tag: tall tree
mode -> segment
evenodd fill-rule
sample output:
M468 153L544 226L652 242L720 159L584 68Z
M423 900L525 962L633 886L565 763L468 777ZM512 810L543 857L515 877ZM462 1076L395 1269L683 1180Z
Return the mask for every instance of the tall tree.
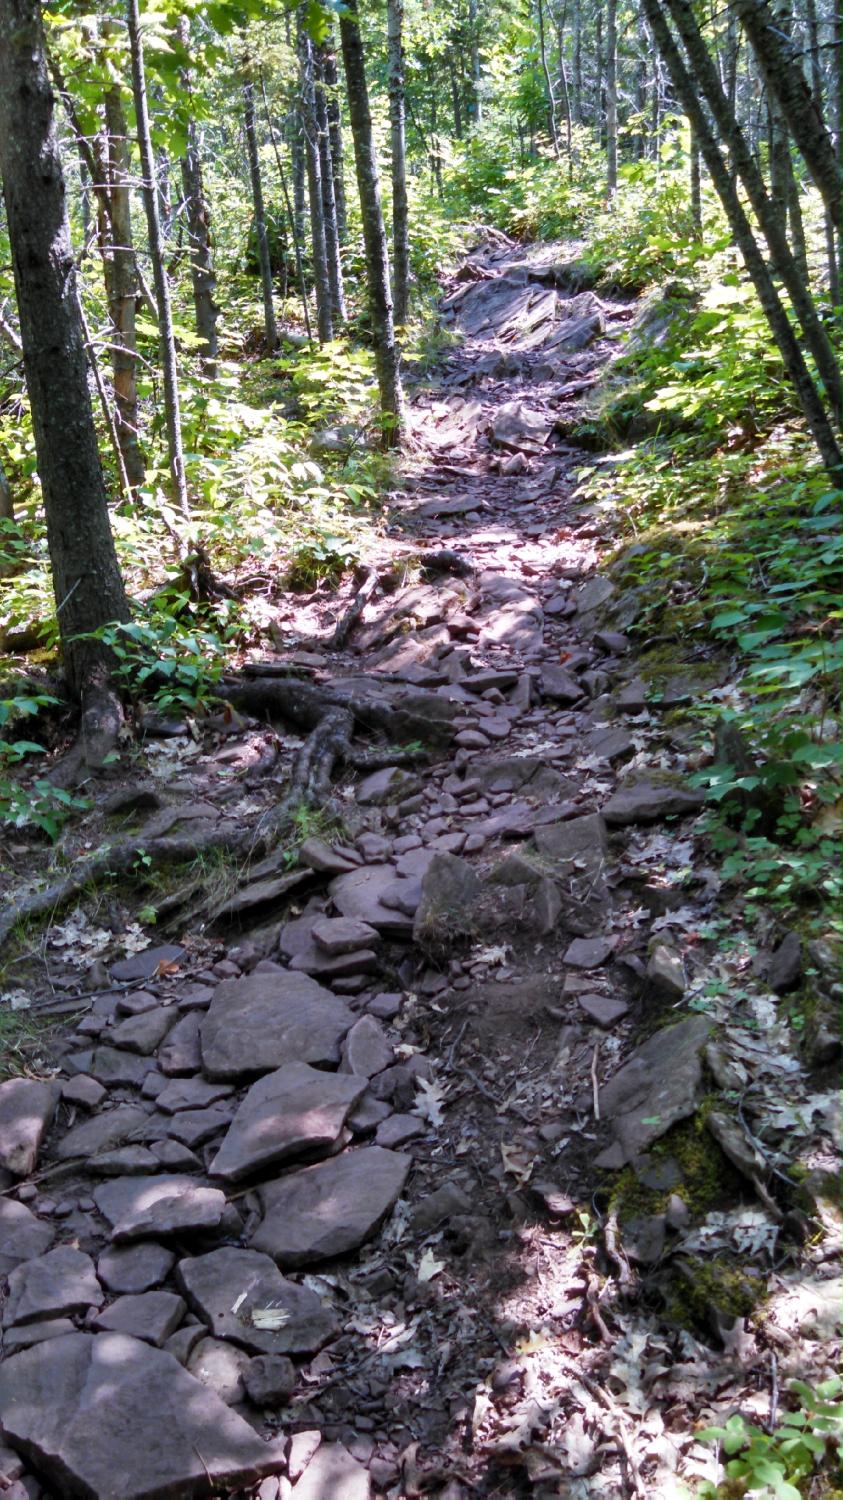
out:
M201 356L203 366L209 377L214 375L218 352L216 288L209 209L204 186L199 134L191 102L187 126L187 145L181 160L181 173L187 223L196 332L202 341ZM187 58L190 51L189 21L186 15L179 20L179 38ZM192 71L188 66L183 69L182 77L188 99L192 100Z
M606 15L607 19L606 32L605 93L607 167L607 191L610 196L617 190L618 174L618 113L617 90L617 0L607 0Z
M403 410L403 399L399 369L399 355L395 338L387 243L382 211L378 170L373 135L364 57L356 0L347 0L340 17L340 31L366 254L367 286L378 380L384 446L390 446L399 440Z
M263 299L265 340L268 352L274 352L278 344L278 334L274 303L272 272L270 250L257 140L253 84L248 72L250 65L248 58L245 64L246 73L242 85L244 112L244 125L252 198L258 261Z
M346 320L346 309L335 186L335 178L325 82L325 61L323 49L319 47L314 54L315 74L315 97L326 255L331 298L332 315L335 323L340 324Z
M25 376L30 400L63 658L70 686L95 713L113 661L103 643L85 637L108 622L128 620L128 605L112 537L89 392L84 339L66 205L66 193L54 119L54 101L46 69L43 28L38 0L0 0L0 163L20 320Z
M304 17L299 10L298 45L300 68L300 96L310 211L313 276L317 310L317 326L320 343L330 342L333 337L333 318L334 298L332 294L325 223L325 201L322 188L322 159L319 148L319 128L316 104L313 45L304 23Z
M325 85L331 161L333 176L337 226L340 243L346 243L348 228L344 170L342 124L334 33L329 33L321 49L324 87Z
M403 39L403 0L387 0L388 93L389 97L393 233L393 266L394 320L399 326L406 323L409 311L410 260L408 203L406 169L404 54Z
M105 262L107 298L111 323L111 346L116 432L129 484L134 488L144 482L145 464L139 440L139 415L137 381L136 303L138 288L135 266L131 206L131 169L128 132L122 90L116 82L104 94L106 133L105 165L107 172L109 216ZM113 35L117 28L112 22L103 29L106 36Z

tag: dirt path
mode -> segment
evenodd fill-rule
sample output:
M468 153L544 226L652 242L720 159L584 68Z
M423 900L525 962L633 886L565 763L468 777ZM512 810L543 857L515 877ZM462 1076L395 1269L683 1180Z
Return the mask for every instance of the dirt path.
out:
M142 950L116 964L68 1040L56 1081L0 1085L7 1191L0 1201L0 1268L9 1276L0 1382L7 1495L177 1496L228 1493L313 1500L673 1494L674 1476L714 1472L691 1427L748 1389L768 1402L770 1375L800 1362L785 1316L762 1345L747 1321L754 1288L729 1282L731 1305L710 1268L736 1224L769 1266L784 1217L739 1122L717 1107L717 1089L752 1088L751 1061L736 1081L701 996L700 932L716 907L712 879L687 882L701 797L687 785L689 742L650 713L629 640L603 614L616 592L598 568L609 522L576 502L574 473L584 456L560 437L634 312L628 305L557 289L547 280L559 248L530 253L500 248L477 252L444 305L462 340L412 402L412 454L378 563L408 552L436 557L428 578L372 597L344 655L327 652L324 602L289 603L289 641L278 655L319 681L351 680L403 700L422 692L449 706L451 745L425 764L388 764L341 785L342 829L313 824L293 872L280 853L251 868L221 915L243 927ZM165 741L156 810L137 836L260 817L278 794L296 739L273 741L276 781L259 775L268 737L258 726L238 726L208 754ZM97 954L96 925L74 916L51 930L66 944ZM786 1293L794 1263L780 1243L774 1265ZM721 1238L693 1235L712 1210L722 1215ZM775 1081L779 1099L799 1074L796 1064ZM833 1287L818 1256L815 1285Z

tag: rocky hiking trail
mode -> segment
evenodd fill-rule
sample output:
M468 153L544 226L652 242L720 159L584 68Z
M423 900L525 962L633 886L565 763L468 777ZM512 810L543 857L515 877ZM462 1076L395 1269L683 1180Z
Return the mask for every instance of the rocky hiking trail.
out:
M789 937L761 964L709 941L723 898L699 825L692 726L654 706L629 636L629 604L600 563L612 544L611 517L574 496L583 454L564 436L637 315L633 303L571 288L564 247L522 248L496 238L481 243L441 306L458 340L412 397L410 450L378 549L356 597L279 600L276 652L225 684L232 709L196 738L179 731L149 742L149 776L103 801L93 850L49 889L10 903L10 913L52 911L29 989L34 1015L72 1018L0 1092L2 1330L0 1488L5 1500L76 1496L132 1500L220 1494L322 1500L374 1497L669 1496L716 1474L715 1454L693 1430L738 1408L766 1421L790 1375L818 1377L837 1353L838 1232L819 1184L836 1169L832 1074L807 1070L778 1023L777 998L797 982L804 956ZM66 911L89 879L190 850L227 850L239 873L211 903L202 871L159 903L159 936L150 940L114 882L96 906ZM321 805L319 818L301 819L297 862L276 839L292 780ZM801 1198L787 1169L796 1155L803 1168ZM400 560L412 558L418 582L401 581Z

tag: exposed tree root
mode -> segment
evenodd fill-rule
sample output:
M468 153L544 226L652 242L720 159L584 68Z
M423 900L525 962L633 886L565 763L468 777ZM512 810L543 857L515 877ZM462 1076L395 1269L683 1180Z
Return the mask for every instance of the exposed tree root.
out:
M123 706L119 696L107 677L101 674L89 682L83 690L79 728L75 741L69 750L50 770L49 779L53 785L63 788L73 787L104 768L109 758L116 752L125 723Z
M349 752L354 723L353 715L346 708L332 708L325 713L308 738L297 757L291 778L289 790L280 807L289 809L304 802L323 801L328 793L332 771L337 760L345 758Z
M280 719L309 732L315 728L330 709L346 709L363 728L385 733L392 742L418 740L428 743L449 743L453 736L453 720L458 710L455 704L434 694L409 690L405 694L388 691L387 684L373 681L370 687L359 679L345 679L328 686L290 678L244 677L223 681L216 689L218 696L256 717L273 721Z
M338 651L344 649L350 634L360 619L367 603L379 586L379 575L375 569L370 569L346 610L337 621L331 643L331 649Z

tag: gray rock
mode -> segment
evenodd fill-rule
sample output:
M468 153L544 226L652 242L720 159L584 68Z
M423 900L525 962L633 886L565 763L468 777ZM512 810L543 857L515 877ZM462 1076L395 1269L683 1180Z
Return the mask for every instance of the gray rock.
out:
M602 727L594 730L586 737L583 748L587 756L613 764L630 759L635 754L635 747L632 737L625 729L613 727Z
M354 1109L349 1115L347 1121L348 1128L356 1135L371 1135L379 1124L390 1116L391 1110L389 1105L385 1102L375 1098L368 1090Z
M598 869L603 864L608 846L605 822L600 814L588 814L583 816L535 828L534 840L539 853L553 862L560 874L574 873L582 867L583 860L587 869Z
M253 1354L314 1354L339 1332L335 1317L314 1292L283 1278L270 1257L254 1250L225 1247L178 1263L175 1277L191 1308L203 1319L215 1337L227 1339ZM278 1314L274 1325L270 1314Z
M159 1170L159 1162L151 1150L144 1146L131 1145L116 1148L91 1158L88 1165L90 1170L100 1176L109 1177L119 1177L125 1175L140 1175Z
M28 1176L34 1169L42 1141L51 1122L59 1099L60 1090L58 1085L21 1077L14 1077L0 1083L0 1166L18 1177Z
M768 1173L768 1167L761 1153L755 1146L740 1121L724 1112L713 1110L706 1115L705 1121L706 1127L721 1149L737 1170L750 1180L764 1180Z
M602 966L611 956L614 950L613 942L603 938L575 938L568 947L563 956L563 961L567 966L589 970Z
M96 1330L126 1334L160 1348L181 1323L187 1309L184 1300L176 1294L168 1291L149 1291L144 1293L121 1296L97 1316L93 1325Z
M99 1308L103 1300L103 1293L95 1273L93 1261L84 1252L62 1245L20 1265L9 1273L7 1298L3 1310L3 1327L7 1328L40 1320L86 1313L90 1307Z
M171 1116L159 1115L151 1117L148 1127L148 1136L152 1141L164 1136L183 1144L192 1150L220 1133L229 1126L234 1114L234 1104L225 1100L203 1109L180 1111Z
M798 933L789 931L770 957L766 972L767 981L773 992L780 995L788 993L797 987L801 979L803 971L802 944Z
M646 776L623 783L603 807L602 812L607 824L617 826L655 822L670 816L683 816L698 812L705 802L703 793L676 780L662 780Z
M647 965L646 976L651 988L657 995L670 1000L680 999L685 992L686 984L684 966L678 953L666 944L658 944L653 951Z
M426 1134L428 1128L419 1117L408 1114L394 1114L380 1123L377 1128L375 1139L377 1145L389 1149L399 1149Z
M388 864L376 864L357 869L333 879L329 889L335 907L342 916L363 921L385 936L408 937L412 930L412 920L397 908L385 905L381 898L402 883L394 867Z
M619 690L615 698L616 707L624 712L635 715L642 712L646 706L647 698L647 692L646 685L640 677L635 677Z
M379 933L367 923L348 918L318 918L313 922L311 931L314 943L331 957L354 952L376 946L379 941Z
M243 1419L191 1377L171 1355L124 1335L75 1333L24 1351L0 1368L0 1426L7 1440L31 1460L58 1496L114 1497L120 1500L174 1500L246 1486L285 1469L284 1444L265 1443Z
M250 1362L249 1357L244 1351L229 1343L209 1337L202 1337L195 1345L185 1361L185 1366L189 1373L204 1386L215 1393L226 1405L232 1406L243 1402L247 1398L244 1378Z
M361 1079L369 1079L393 1063L394 1054L381 1025L373 1015L366 1015L357 1020L348 1033L344 1042L339 1072L351 1074Z
M204 1013L200 1010L191 1010L182 1016L172 1028L158 1051L158 1066L162 1072L168 1076L186 1076L198 1071L202 1063L202 1057L200 1045L200 1031Z
M702 1073L701 1052L712 1031L713 1021L708 1017L698 1014L658 1031L632 1053L627 1061L600 1091L600 1117L611 1122L614 1141L594 1159L597 1166L618 1169L643 1153L676 1122L693 1114L696 1108ZM588 1095L582 1095L582 1107L589 1108L591 1102Z
M100 1045L89 1051L69 1054L64 1060L65 1067L73 1072L89 1075L106 1087L126 1085L139 1088L142 1084L146 1075L155 1065L150 1058L140 1056L106 1045Z
M54 1154L57 1160L62 1161L78 1158L89 1160L124 1143L131 1138L141 1138L149 1117L141 1106L122 1105L105 1112L95 1115L70 1129L57 1143Z
M233 1091L233 1085L220 1082L212 1082L198 1076L181 1078L173 1076L156 1095L156 1107L165 1113L170 1114L188 1110L201 1109L229 1097Z
M296 1500L327 1500L330 1496L339 1500L371 1500L372 1493L370 1476L366 1468L355 1459L342 1444L322 1442L295 1487Z
M141 1055L150 1056L164 1039L179 1014L174 1008L157 1007L132 1016L121 1022L108 1034L113 1045Z
M387 767L371 773L356 787L355 800L360 805L383 805L389 803L396 803L417 792L421 786L420 778L396 767Z
M14 1267L32 1258L40 1256L49 1249L55 1237L55 1229L50 1225L38 1219L25 1204L0 1196L0 1276L7 1276Z
M4 1332L2 1340L2 1354L6 1357L52 1338L57 1338L76 1331L76 1326L70 1318L60 1317L40 1321L8 1329ZM5 1493L2 1489L0 1484L0 1493Z
M615 997L594 993L577 995L577 1003L591 1021L605 1029L609 1028L622 1018L628 1013L629 1007L626 1002Z
M178 964L184 953L184 949L177 945L159 945L144 950L112 965L110 971L112 979L119 982L151 979L159 970L160 965Z
M456 1183L448 1182L418 1202L414 1207L410 1216L410 1226L415 1231L429 1231L455 1215L465 1215L471 1211L471 1201L466 1194Z
M197 1320L191 1324L184 1324L173 1334L169 1337L164 1346L165 1350L176 1358L180 1364L186 1367L191 1354L196 1345L206 1336L205 1325Z
M482 892L481 882L470 864L456 855L440 853L435 856L422 880L422 892L413 927L414 941L428 946L437 945L450 946L456 938L470 934L473 928L474 914Z
M393 1207L404 1186L411 1163L411 1157L372 1146L347 1152L336 1158L291 1174L258 1190L265 1217L249 1242L257 1249L268 1252L282 1267L306 1266L349 1252L371 1237Z
M665 1215L660 1214L647 1216L637 1216L624 1223L622 1233L623 1248L630 1260L647 1265L654 1264L660 1259L664 1249L666 1226Z
M220 1190L201 1185L187 1176L162 1174L157 1176L120 1178L100 1186L93 1193L97 1207L110 1224L115 1242L174 1236L218 1228L226 1208L225 1196Z
M78 1075L62 1084L61 1093L63 1102L71 1106L78 1106L90 1110L96 1109L106 1096L107 1090L96 1080L85 1075Z
M256 1407L275 1409L288 1403L295 1389L297 1381L296 1368L286 1356L269 1354L256 1356L249 1361L244 1373L244 1384L248 1397Z
M318 838L309 838L304 841L299 849L299 858L301 863L318 872L336 875L353 870L356 866L354 861L340 854Z
M323 1066L338 1063L341 1042L355 1019L344 1003L303 973L254 973L247 977L223 981L218 987L202 1023L201 1042L204 1071L213 1079L236 1079L265 1073L293 1060Z
M576 591L574 597L577 613L581 615L586 615L598 609L606 603L616 592L614 584L607 578L598 575L590 579Z
M577 704L584 696L583 686L568 672L562 666L552 663L546 663L542 666L541 677L541 689L543 696L557 702L568 705Z
M211 1174L227 1181L235 1181L307 1153L313 1156L329 1154L336 1146L349 1112L365 1091L367 1075L353 1078L312 1068L306 1064L293 1062L253 1084L236 1113L219 1150L210 1165Z
M102 1254L97 1263L97 1274L99 1279L108 1290L116 1294L134 1294L143 1293L160 1285L167 1277L175 1262L173 1251L150 1240L122 1247L109 1246Z

